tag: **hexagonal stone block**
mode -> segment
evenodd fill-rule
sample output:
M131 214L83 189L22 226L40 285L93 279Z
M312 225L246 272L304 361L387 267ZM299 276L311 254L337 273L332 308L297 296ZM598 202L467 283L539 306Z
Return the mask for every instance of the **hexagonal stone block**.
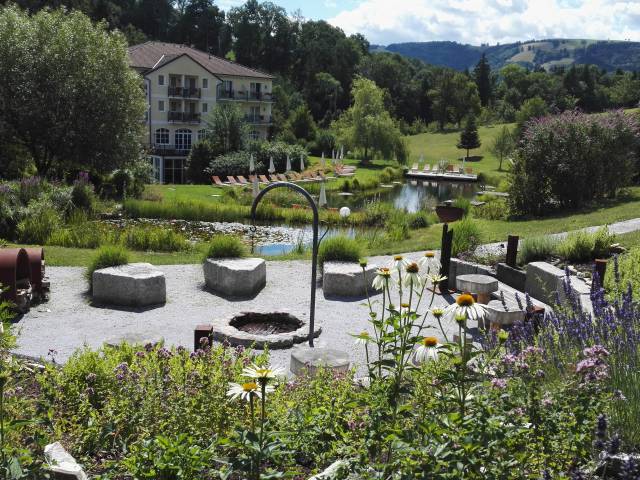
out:
M337 373L340 372L344 373L348 371L350 366L350 361L348 353L333 349L321 347L297 347L292 351L290 361L290 369L292 373L297 375L306 369L310 374L314 374L318 368L327 368Z
M204 262L203 266L205 281L208 288L229 297L249 297L258 293L266 284L266 264L264 260L259 258L227 258L225 259L208 259Z
M484 304L488 303L490 294L498 290L498 280L488 275L476 274L457 275L456 282L456 288L460 291L474 293L478 295L478 302Z
M507 305L507 309L506 311L501 301L497 300L493 300L488 303L487 308L488 312L487 319L491 325L496 326L512 325L519 321L523 321L525 317L525 311L516 307L516 308Z
M376 275L377 265L368 265L365 269L364 276L362 268L358 263L346 262L326 262L323 266L323 291L325 296L360 297L366 296L367 292L372 293L375 291L372 286L372 282Z
M133 263L124 265L97 270L93 273L93 287L92 292L94 301L105 304L132 307L142 307L166 303L166 285L164 273L158 270L152 265L148 263Z

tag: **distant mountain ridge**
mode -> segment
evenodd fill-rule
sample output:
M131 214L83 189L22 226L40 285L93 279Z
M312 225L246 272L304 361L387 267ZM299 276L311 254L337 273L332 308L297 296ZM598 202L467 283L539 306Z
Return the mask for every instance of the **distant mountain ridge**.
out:
M484 52L493 70L498 69L510 63L516 63L529 68L541 67L548 70L556 66L567 66L573 64L592 64L609 71L619 69L631 71L640 70L640 42L578 39L549 39L547 40L535 40L505 44L476 46L449 41L415 42L391 44L387 46L371 45L371 51L387 51L422 60L430 64L450 67L461 71L475 66Z

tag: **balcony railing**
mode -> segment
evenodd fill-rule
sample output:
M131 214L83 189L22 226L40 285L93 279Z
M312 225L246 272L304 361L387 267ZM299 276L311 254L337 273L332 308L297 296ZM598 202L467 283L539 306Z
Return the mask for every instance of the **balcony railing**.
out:
M165 144L154 144L150 147L152 154L156 155L169 156L187 156L190 151L190 146L183 145Z
M268 125L272 123L272 117L270 116L258 115L245 115L245 120L247 123L259 125Z
M170 86L168 89L168 94L170 97L193 98L201 98L201 88L183 87L174 87Z
M218 90L217 95L218 100L254 101L270 102L274 102L275 98L272 93L266 92L252 92L240 91Z
M168 122L195 123L200 123L201 117L200 113L188 112L184 112L168 111Z

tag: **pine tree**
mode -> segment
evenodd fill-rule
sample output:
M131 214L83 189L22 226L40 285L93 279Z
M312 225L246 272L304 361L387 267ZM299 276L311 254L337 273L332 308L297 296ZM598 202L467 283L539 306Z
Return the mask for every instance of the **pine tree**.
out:
M477 86L481 104L483 107L487 106L490 102L492 94L491 73L491 69L484 52L474 70L474 79Z
M481 142L479 136L476 123L475 118L471 113L467 118L464 129L460 134L460 139L457 148L462 149L466 149L467 153L466 158L469 159L469 150L472 149L478 148L481 146Z

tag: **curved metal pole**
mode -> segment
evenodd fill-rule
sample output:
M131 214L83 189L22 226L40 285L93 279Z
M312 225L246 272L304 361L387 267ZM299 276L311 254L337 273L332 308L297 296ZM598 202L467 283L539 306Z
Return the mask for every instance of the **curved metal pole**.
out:
M309 330L309 346L313 347L315 315L316 285L318 245L318 235L319 215L317 206L311 195L303 188L296 184L288 182L275 182L267 186L258 193L252 204L251 211L252 225L255 225L255 219L257 206L266 193L273 189L280 187L284 187L289 188L300 193L305 197L312 209L313 213L313 234L312 257L311 292Z

